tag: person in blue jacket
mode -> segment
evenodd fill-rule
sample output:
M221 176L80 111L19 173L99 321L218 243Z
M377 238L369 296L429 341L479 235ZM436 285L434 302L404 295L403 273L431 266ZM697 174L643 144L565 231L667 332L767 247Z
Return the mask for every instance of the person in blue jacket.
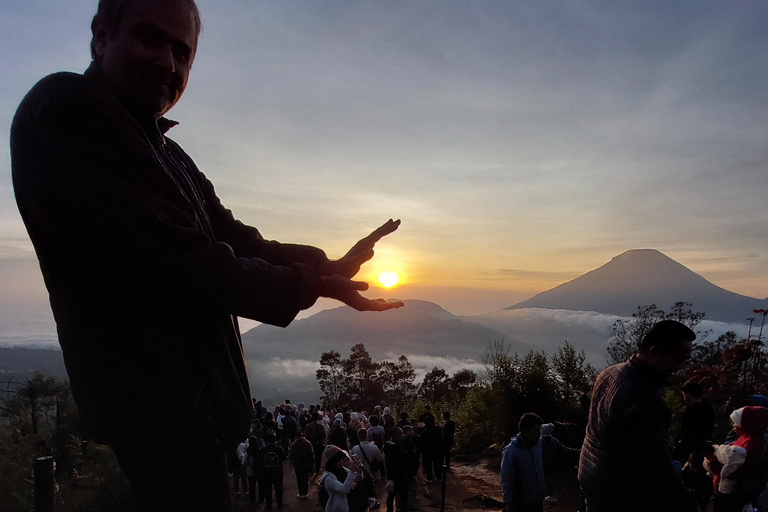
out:
M501 472L501 481L503 500L505 504L506 512L541 512L543 508L543 501L547 493L547 489L544 475L542 453L540 438L543 421L539 416L533 413L525 413L519 421L519 432L505 448L502 455Z

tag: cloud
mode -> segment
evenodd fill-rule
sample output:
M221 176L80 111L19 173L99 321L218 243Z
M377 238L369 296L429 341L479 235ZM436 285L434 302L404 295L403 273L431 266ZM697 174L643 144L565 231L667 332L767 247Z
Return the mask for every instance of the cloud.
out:
M447 356L445 357L414 354L405 354L416 373L415 383L419 383L423 380L424 375L436 367L445 370L448 377L465 368L474 371L479 375L483 375L485 371L485 366L480 362L474 359L465 359ZM396 361L400 356L393 353L388 353L385 358L387 360Z
M264 376L271 378L272 377L283 379L287 377L315 377L315 373L320 367L319 362L306 360L272 358L266 361L260 360L257 364L257 371L260 376L260 378Z

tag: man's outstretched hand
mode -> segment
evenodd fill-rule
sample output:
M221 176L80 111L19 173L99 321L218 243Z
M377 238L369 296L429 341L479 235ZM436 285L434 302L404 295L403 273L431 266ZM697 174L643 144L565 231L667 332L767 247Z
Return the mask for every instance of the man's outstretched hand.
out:
M321 277L322 285L321 296L332 298L337 300L359 311L382 311L402 307L404 304L398 301L392 302L388 302L383 299L369 299L360 295L359 291L364 291L368 289L368 284L364 282L354 281L343 275L339 274Z
M343 257L338 260L326 260L320 267L320 274L324 276L331 276L335 274L340 274L349 278L354 277L358 272L363 264L372 258L374 253L373 248L378 241L385 236L397 230L400 224L400 220L394 220L390 219L370 234L356 243Z

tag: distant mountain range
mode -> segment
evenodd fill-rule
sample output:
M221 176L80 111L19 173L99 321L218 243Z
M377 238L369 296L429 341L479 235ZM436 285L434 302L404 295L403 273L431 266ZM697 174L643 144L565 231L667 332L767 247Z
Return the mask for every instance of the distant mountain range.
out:
M451 373L463 367L482 371L482 356L490 341L503 339L512 351L522 355L532 350L544 351L550 356L567 340L579 350L584 350L590 363L599 368L605 365L605 348L610 336L610 327L618 317L631 315L641 305L654 304L665 310L677 301L691 302L694 310L705 312L713 337L734 328L739 336L746 337L746 319L754 309L768 308L768 301L742 296L718 287L656 250L630 250L612 259L609 263L578 278L504 309L479 316L456 316L434 303L405 299L405 308L379 313L359 313L347 307L325 310L283 328L262 324L244 334L243 341L254 396L261 398L291 398L313 402L320 396L315 371L322 352L334 350L346 358L354 344L363 343L375 361L390 360L406 354L421 376L436 365ZM32 369L47 369L47 373L62 374L61 352L47 353L45 358L35 357L39 350L7 349L0 355L0 376L26 379Z
M746 323L753 310L768 308L768 299L758 299L730 292L711 283L701 276L656 250L650 249L639 249L628 251L614 258L608 263L573 280L505 309L539 308L589 311L624 316L628 316L635 312L638 306L655 304L662 309L668 308L677 301L692 302L694 311L704 311L707 319L726 322Z

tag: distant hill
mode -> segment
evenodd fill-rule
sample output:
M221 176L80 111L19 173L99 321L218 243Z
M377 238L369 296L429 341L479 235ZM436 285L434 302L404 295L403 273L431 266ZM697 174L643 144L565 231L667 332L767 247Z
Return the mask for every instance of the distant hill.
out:
M352 346L362 342L375 361L393 360L402 355L442 358L447 357L480 361L489 341L504 338L520 353L527 353L533 346L511 339L507 335L468 319L460 319L434 303L416 300L405 300L404 308L383 312L359 312L345 306L320 312L310 317L295 321L284 329L264 324L257 326L243 335L244 351L248 362L249 376L254 394L259 397L279 397L293 391L316 390L318 385L313 371L323 352L336 351L344 358L348 357Z
M254 359L274 357L319 360L320 354L334 349L346 357L354 344L363 343L375 359L381 359L390 354L396 355L414 353L433 356L440 356L460 354L464 357L480 358L487 345L488 340L503 338L504 334L471 321L471 317L459 318L433 303L419 300L405 300L404 308L383 312L358 312L346 306L322 311L310 317L294 322L285 329L263 324L258 326L243 335L245 357ZM517 342L521 351L531 349L528 344Z
M768 308L768 300L749 297L731 292L715 285L655 249L638 249L628 251L614 258L608 263L573 280L505 309L539 308L590 311L606 314L629 316L641 305L655 304L662 309L667 309L677 301L692 302L694 311L703 311L709 320L744 323L754 309Z

